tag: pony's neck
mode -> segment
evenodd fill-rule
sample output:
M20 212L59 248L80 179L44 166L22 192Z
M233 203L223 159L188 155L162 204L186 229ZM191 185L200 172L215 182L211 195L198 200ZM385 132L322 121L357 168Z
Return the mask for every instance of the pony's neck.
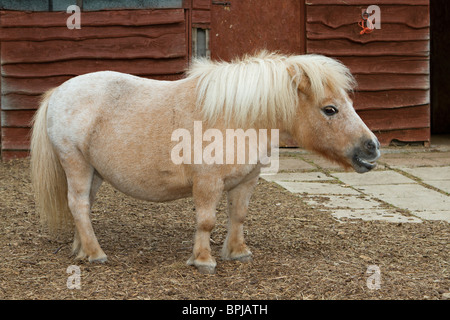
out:
M224 120L229 126L239 128L272 129L285 126L283 122L289 121L295 112L298 97L297 88L293 84L291 76L288 72L284 57L267 54L232 63L220 62L215 62L204 60L195 62L188 73L188 78L197 80L197 107L202 113L204 118L208 123L212 124L219 120Z

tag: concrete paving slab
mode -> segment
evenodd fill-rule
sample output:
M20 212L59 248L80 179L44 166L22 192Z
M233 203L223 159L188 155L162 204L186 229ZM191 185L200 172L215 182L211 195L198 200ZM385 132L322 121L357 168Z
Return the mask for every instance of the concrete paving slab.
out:
M405 168L398 168L414 176L419 178L424 181L426 180L429 181L439 181L446 180L450 181L450 166L445 166L441 167L427 167Z
M308 170L317 169L317 168L309 163L297 158L289 157L280 157L279 160L279 171L286 170Z
M263 175L262 173L261 178L262 178L268 181L314 181L335 180L331 177L329 177L324 174L320 172L295 172L291 173L279 173L272 175Z
M434 166L450 166L450 152L414 152L410 153L401 153L383 154L379 160L380 162L385 163L389 166L393 168L406 167L415 168L413 167Z
M398 185L379 185L357 186L355 187L366 194L376 197L399 208L411 210L411 212L415 211L431 209L431 210L448 211L450 214L450 197L433 190L424 187L418 184L402 184Z
M327 208L342 209L375 209L380 207L381 203L370 198L370 197L351 195L330 195L322 197L309 197L303 200L310 205L316 207L322 206Z
M357 209L351 210L339 209L337 210L333 210L332 215L339 220L345 219L359 219L367 221L371 221L375 220L396 223L420 223L423 221L416 217L410 216L406 216L392 210L386 209Z
M440 220L445 221L450 223L450 211L430 210L426 210L422 211L415 211L413 214L418 217L424 220Z
M276 183L280 185L289 191L293 193L306 193L310 194L331 195L357 195L361 193L353 189L346 187L344 187L338 184L332 183L305 182L281 181L276 181Z
M307 203L318 210L327 211L338 219L382 220L392 222L420 222L424 220L437 220L450 222L450 196L417 183L413 177L419 178L424 183L445 192L450 193L450 150L432 150L412 147L406 150L402 147L382 151L382 156L376 170L362 175L354 172L345 172L340 166L314 154L303 153L298 156L305 160L285 157L285 165L282 170L300 171L305 169L310 170L318 167L333 172L331 176L340 180L344 185L331 181L327 183L330 177L317 171L284 173L278 174L264 179L274 181L291 192L301 194ZM408 216L394 209L385 207L382 202L390 204L398 208L407 210L414 216ZM413 176L409 178L405 175L390 169L397 168Z
M349 195L338 195L327 195L329 196L318 197L318 196L305 198L306 203L320 210L324 210L339 220L352 219L359 219L367 221L375 220L396 223L419 223L423 221L416 216L406 216L390 208L381 208L382 204L369 197Z
M375 185L398 184L411 184L416 182L399 173L391 170L389 171L374 171L363 174L347 172L339 173L332 173L332 175L338 178L338 179L346 184L354 186Z
M330 161L319 155L311 153L311 154L306 155L302 155L302 158L308 161L310 161L324 169L335 171L343 171L342 167L338 164Z
M441 181L431 180L424 180L423 182L436 188L448 193L450 193L450 180Z

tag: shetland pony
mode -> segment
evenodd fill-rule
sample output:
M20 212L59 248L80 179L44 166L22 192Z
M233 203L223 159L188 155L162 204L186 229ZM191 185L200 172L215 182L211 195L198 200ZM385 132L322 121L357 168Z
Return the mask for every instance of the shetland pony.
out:
M185 78L177 81L156 81L111 71L97 72L75 77L46 93L34 119L31 146L31 169L37 209L51 230L59 231L66 227L74 228L73 252L78 259L103 262L107 259L96 238L90 219L90 211L100 185L105 181L129 196L150 201L166 201L193 196L196 209L197 226L192 254L187 263L196 267L202 273L215 273L216 262L210 251L210 234L216 221L215 210L223 192L228 192L228 233L222 249L222 258L244 261L251 259L251 252L244 242L243 225L252 192L259 178L261 164L211 164L173 163L170 156L175 143L170 134L181 127L192 133L194 121L202 121L203 131L212 128L224 133L228 128L257 129L277 129L288 132L303 146L360 173L371 170L380 154L378 141L356 113L348 94L356 83L347 68L336 60L318 55L287 56L268 52L263 52L254 56L247 56L231 62L194 61Z

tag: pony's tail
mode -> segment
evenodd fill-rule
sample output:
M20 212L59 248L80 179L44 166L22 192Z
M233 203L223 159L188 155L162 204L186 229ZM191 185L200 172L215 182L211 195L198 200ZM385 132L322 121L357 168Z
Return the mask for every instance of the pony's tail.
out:
M50 98L55 89L52 89L44 94L41 104L33 119L33 126L31 140L31 177L35 195L36 209L40 214L41 222L48 225L49 230L53 233L60 231L67 231L73 224L73 219L68 206L67 191L67 182L65 173L61 165L58 157L48 136L47 129L47 111Z

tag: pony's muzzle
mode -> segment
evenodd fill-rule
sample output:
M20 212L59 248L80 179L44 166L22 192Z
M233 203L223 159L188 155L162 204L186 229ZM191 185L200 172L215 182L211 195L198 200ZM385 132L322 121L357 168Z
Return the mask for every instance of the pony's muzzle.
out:
M375 161L380 157L380 144L377 138L375 137L363 141L359 146L355 148L351 154L352 165L355 171L359 173L364 173L369 171L376 167Z

